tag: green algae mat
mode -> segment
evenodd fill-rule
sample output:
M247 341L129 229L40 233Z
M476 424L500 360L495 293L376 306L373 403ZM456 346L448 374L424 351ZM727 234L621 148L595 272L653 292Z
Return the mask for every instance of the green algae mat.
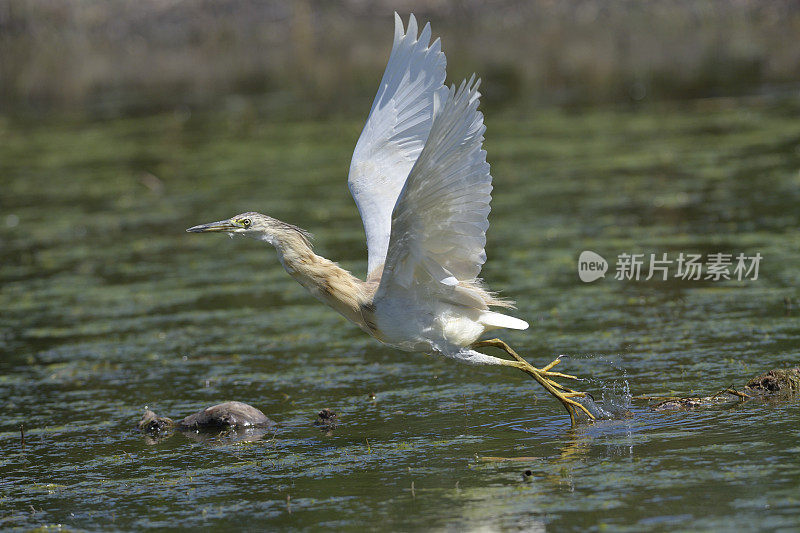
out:
M252 241L188 236L185 227L254 209L313 231L317 251L363 277L367 256L360 219L346 187L346 172L362 120L279 123L256 107L99 120L0 118L0 477L0 528L134 529L167 528L398 530L794 530L800 528L800 411L798 401L742 402L692 410L653 411L630 395L702 397L773 368L787 368L800 362L800 100L711 100L643 108L543 112L531 117L489 116L486 145L495 185L484 276L490 286L518 303L516 315L531 322L530 330L502 335L529 361L541 365L564 353L561 369L588 379L578 384L605 408L633 416L571 427L562 407L528 378L511 370L460 366L448 360L394 351L376 342L313 299L281 270L273 250ZM278 425L256 434L153 439L134 429L146 408L176 419L227 399L245 402L260 409ZM607 261L605 276L587 283L578 277L578 257L588 250ZM705 269L700 279L676 275L680 256L699 255ZM729 277L706 278L710 262L730 256ZM738 255L760 258L757 271L734 272ZM624 269L625 255L644 259L640 274ZM336 413L336 422L314 425L325 407ZM668 273L648 271L666 253Z

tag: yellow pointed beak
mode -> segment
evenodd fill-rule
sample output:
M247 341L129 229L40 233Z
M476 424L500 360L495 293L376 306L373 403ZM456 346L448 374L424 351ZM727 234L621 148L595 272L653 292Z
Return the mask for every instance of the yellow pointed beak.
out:
M221 221L213 222L205 224L201 224L189 228L185 231L194 233L211 232L229 232L240 228L241 227L234 224L229 220L223 220Z

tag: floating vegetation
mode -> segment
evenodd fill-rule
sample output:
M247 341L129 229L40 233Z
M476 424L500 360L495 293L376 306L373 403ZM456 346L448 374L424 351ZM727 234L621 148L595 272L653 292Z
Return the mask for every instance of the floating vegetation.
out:
M633 399L642 400L661 400L649 407L655 411L690 409L707 407L734 402L741 402L756 399L779 401L792 399L800 395L800 367L783 369L772 369L749 380L742 390L738 390L728 387L706 397L686 397L664 398L645 396L637 396Z
M785 369L773 369L751 379L745 386L745 390L755 393L774 395L781 394L789 396L795 396L800 394L800 367L796 367Z

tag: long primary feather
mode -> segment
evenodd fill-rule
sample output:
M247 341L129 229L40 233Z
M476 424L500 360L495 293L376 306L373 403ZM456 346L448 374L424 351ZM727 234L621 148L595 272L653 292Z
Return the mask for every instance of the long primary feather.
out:
M418 36L417 20L411 14L406 32L399 16L395 12L395 35L391 54L368 118L354 151L348 179L349 188L361 215L366 235L368 251L368 280L380 276L389 244L392 211L402 188L429 135L432 123L434 95L447 93L444 85L446 61L438 39L430 43L431 34L430 25L426 24Z
M483 116L477 109L479 96L478 82L473 79L463 82L458 89L451 87L444 102L436 95L432 128L427 141L407 180L394 209L390 242L379 294L395 283L407 289L414 283L434 292L454 292L468 299L470 291L486 259L484 250L492 190L490 170L482 144L484 131Z

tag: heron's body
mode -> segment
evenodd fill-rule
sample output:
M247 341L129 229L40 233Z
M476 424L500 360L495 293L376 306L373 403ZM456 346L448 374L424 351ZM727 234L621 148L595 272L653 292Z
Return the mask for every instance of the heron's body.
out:
M507 305L477 285L462 282L458 289L468 296L466 304L452 301L415 298L413 291L382 298L376 297L380 283L380 277L374 276L367 281L361 280L332 261L314 253L306 235L286 224L283 232L273 232L261 238L275 247L280 262L286 271L315 297L335 310L369 334L385 344L407 351L418 352L433 352L475 363L479 358L477 353L465 348L473 344L487 331L501 327L528 327L526 322L489 310L489 305ZM252 212L239 215L254 220L265 215Z
M353 154L348 182L364 224L368 250L368 273L366 282L313 252L307 231L253 211L225 220L188 229L192 232L218 231L260 239L274 246L284 269L312 294L383 343L406 351L434 353L468 363L513 366L530 374L564 403L574 420L573 408L578 404L569 397L581 395L553 382L551 376L570 377L549 371L532 367L501 341L478 341L485 332L498 328L527 329L527 322L489 309L512 306L484 288L478 276L487 257L484 250L492 190L490 170L482 144L485 127L478 106L480 80L463 81L458 88L444 86L446 60L437 38L432 44L429 24L419 32L412 14L406 31L397 15L392 53L368 118ZM479 346L502 347L517 360L511 361L477 352Z

